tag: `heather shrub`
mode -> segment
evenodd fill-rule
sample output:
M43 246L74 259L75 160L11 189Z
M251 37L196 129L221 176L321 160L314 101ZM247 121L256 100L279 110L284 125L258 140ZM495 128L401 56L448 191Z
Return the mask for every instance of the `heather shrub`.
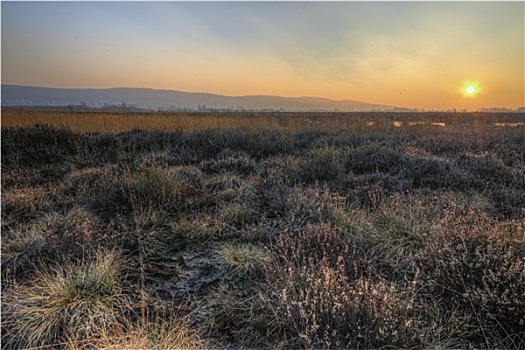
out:
M493 336L499 334L498 338L510 336L516 336L521 339L522 345L525 340L524 326L525 322L525 246L523 241L524 225L507 225L489 219L482 215L464 215L454 219L445 219L439 227L440 236L428 241L427 248L418 261L423 277L430 292L439 297L445 308L460 308L467 311L471 316L471 322Z
M523 219L525 216L525 191L522 191L525 187L515 186L502 186L494 189L489 193L492 198L495 207L499 215L508 218Z
M292 235L283 234L276 242L275 259L283 272L281 278L276 287L280 291L274 296L281 307L278 314L290 327L290 332L298 338L298 347L317 348L375 348L383 346L414 346L419 342L410 330L411 319L410 312L412 305L412 285L403 291L394 284L368 274L367 267L368 263L366 255L358 251L345 240L343 232L325 225L312 227Z
M69 341L96 342L101 333L106 333L117 329L127 306L128 298L124 292L121 283L122 262L118 254L113 252L100 251L90 259L77 265L71 264L57 267L49 271L41 272L28 285L16 286L6 292L2 314L3 322L8 330L4 342L13 348L38 347L50 347Z
M472 185L476 188L485 188L488 182L494 182L506 185L511 184L517 181L523 182L524 179L523 170L515 169L507 167L504 162L493 153L478 153L462 152L457 158L457 162L459 167L466 169L471 176L472 180Z
M259 159L290 152L293 150L292 143L288 134L274 130L259 130L255 132L252 130L244 130L242 129L229 132L225 132L225 147L235 150L239 150L247 152L252 157Z
M20 165L18 166L36 167L41 166L46 164L61 163L65 157L74 153L77 148L76 143L80 142L82 136L63 129L57 129L47 126L38 125L28 129L17 129L5 130L2 127L2 164L5 166Z
M251 290L228 289L220 286L213 294L214 306L213 311L210 316L206 321L221 330L221 334L224 339L229 342L238 344L243 348L278 348L279 344L286 334L286 326L280 318L276 317L276 306L265 296L266 292L263 288L257 291Z
M402 161L400 152L393 149L387 146L381 146L377 144L371 144L350 150L346 158L346 168L356 174L370 173L374 172L395 173L401 166Z
M402 166L400 170L400 176L410 180L413 188L426 188L435 189L453 187L462 187L464 180L459 172L447 161L431 155L419 154L402 155Z
M286 184L283 178L278 176L272 176L259 181L255 188L256 196L260 212L264 213L271 218L277 218L285 216L287 209L287 202L290 189L288 184Z
M289 193L286 206L286 221L291 230L305 227L309 224L313 224L327 222L332 222L337 223L338 218L341 218L345 208L346 198L335 193L326 188L322 189L318 187L308 187L304 188L300 186L294 186Z
M411 182L400 177L384 173L367 173L360 175L349 177L344 185L344 189L340 192L348 197L351 202L362 208L375 211L390 194L400 192L404 192L410 189L412 185Z
M202 162L200 166L203 171L210 173L232 172L241 175L248 175L254 171L256 165L254 160L249 157L249 155L244 152L238 151L233 151L229 149L225 149L219 153L216 159Z

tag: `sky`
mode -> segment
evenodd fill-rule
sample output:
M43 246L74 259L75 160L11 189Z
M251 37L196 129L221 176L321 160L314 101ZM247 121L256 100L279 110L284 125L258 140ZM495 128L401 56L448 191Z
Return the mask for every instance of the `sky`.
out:
M141 87L222 94L232 96L250 95L313 96L342 100L346 99L404 107L430 109L455 108L473 110L485 107L517 108L525 105L524 38L525 2L247 2L19 2L1 1L1 76L3 84L71 88Z

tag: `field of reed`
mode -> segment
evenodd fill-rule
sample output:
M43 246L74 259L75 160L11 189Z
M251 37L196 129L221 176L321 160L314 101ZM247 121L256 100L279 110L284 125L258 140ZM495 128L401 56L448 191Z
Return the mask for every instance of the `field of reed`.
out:
M432 348L525 348L525 130L523 114L368 113L334 114L261 113L219 114L68 112L3 110L1 134L2 348L92 349L259 348L275 349Z

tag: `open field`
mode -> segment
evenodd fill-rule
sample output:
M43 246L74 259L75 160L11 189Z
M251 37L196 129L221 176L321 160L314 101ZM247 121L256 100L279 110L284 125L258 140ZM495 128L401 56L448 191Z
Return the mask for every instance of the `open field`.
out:
M2 114L2 205L2 347L8 349L35 347L63 349L196 348L525 348L525 130L523 114L292 114L188 114L21 111L5 110Z

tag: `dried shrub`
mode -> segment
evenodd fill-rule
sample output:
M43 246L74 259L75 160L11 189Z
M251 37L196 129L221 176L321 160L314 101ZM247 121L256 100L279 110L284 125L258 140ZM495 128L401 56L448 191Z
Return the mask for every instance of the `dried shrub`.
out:
M433 189L454 187L459 188L464 185L464 179L458 171L450 162L432 155L414 153L416 154L402 154L401 161L402 166L400 170L400 177L408 179L411 183L413 188L429 188Z
M291 230L298 228L304 228L309 224L313 224L325 222L332 222L337 223L338 218L342 218L340 214L344 211L346 202L346 197L340 195L327 189L322 189L318 187L308 187L304 188L300 186L294 186L289 193L286 206L287 210L286 221Z
M290 190L289 185L285 183L284 178L276 176L272 176L261 180L256 187L256 192L257 200L261 212L265 213L267 217L274 218L279 218L284 217L287 211L287 203Z
M428 241L428 248L418 261L426 284L433 295L438 295L445 308L459 308L470 314L473 322L477 327L499 339L512 335L520 337L522 342L525 340L524 326L525 322L525 246L523 239L525 227L521 225L511 225L510 227L481 215L464 215L458 218L445 218L440 227L441 237Z
M221 335L226 341L238 343L244 348L277 348L281 340L285 337L286 327L276 315L275 309L264 295L265 291L249 292L227 289L221 286L213 295L214 305L214 309L210 316L206 321L221 330Z
M392 173L397 171L401 166L402 161L400 152L395 150L390 147L382 146L375 144L371 144L359 148L353 149L347 154L346 168L357 174L376 172Z
M200 166L202 170L208 173L216 173L229 172L241 175L247 175L252 173L256 167L256 163L247 153L240 151L233 151L229 149L226 149L219 153L216 159L208 161L202 162Z
M278 284L281 288L279 293L275 296L277 305L281 305L279 315L290 328L290 332L299 338L299 347L318 348L375 348L388 345L401 346L414 346L419 340L410 332L410 314L412 307L412 286L403 291L394 284L384 280L367 276L367 258L350 245L341 231L324 225L311 227L294 235L282 235L277 241L275 249L275 259L284 272Z

